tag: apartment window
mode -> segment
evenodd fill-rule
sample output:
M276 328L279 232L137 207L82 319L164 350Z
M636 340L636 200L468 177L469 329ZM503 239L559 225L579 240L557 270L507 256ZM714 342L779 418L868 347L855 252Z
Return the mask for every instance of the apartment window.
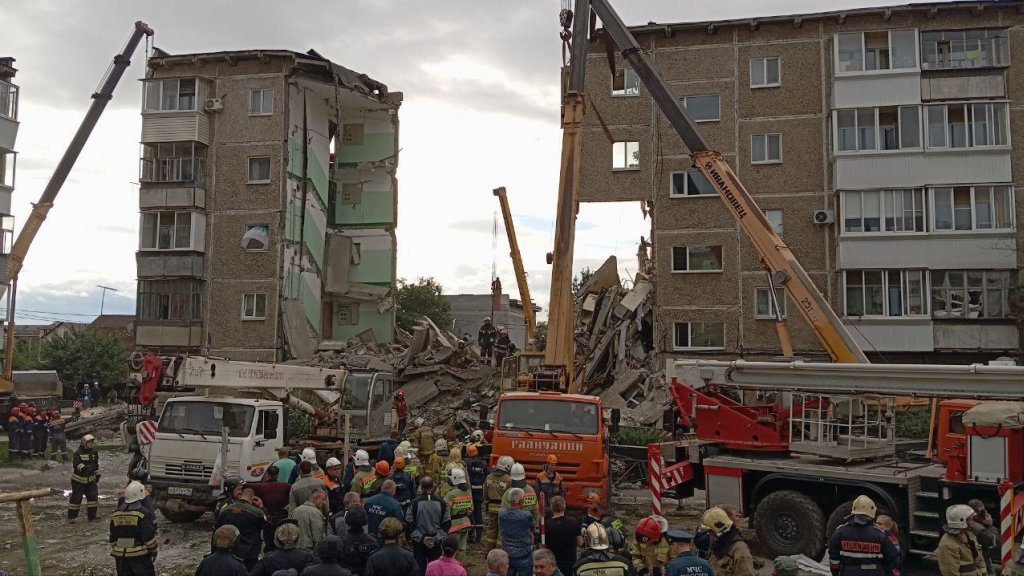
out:
M933 229L937 231L1004 230L1013 229L1013 187L1005 186L970 186L938 187L930 190L934 216Z
M144 82L144 112L169 111L196 111L197 83L195 78L177 79L149 80Z
M924 298L924 270L849 270L844 272L845 286L845 314L850 317L865 316L884 316L889 317L922 316L927 314Z
M780 59L777 57L768 57L766 58L753 58L750 62L750 80L752 88L773 87L780 85Z
M771 298L771 289L768 287L757 287L755 290L755 317L762 319L776 319L775 307ZM786 317L786 303L784 290L779 288L775 288L775 295L781 311L781 317Z
M836 35L837 72L847 72L870 71L894 69L911 69L917 67L916 31L911 29L901 30L845 33Z
M928 131L928 146L932 148L957 148L999 146L1009 145L1008 103L1002 102L986 102L984 103L964 103L933 105L927 106Z
M203 186L205 182L205 163L206 147L192 142L166 142L160 143L143 145L141 163L140 178L145 182L185 182L197 186Z
M783 236L783 209L768 209L764 211L764 215L771 225L776 234Z
M781 134L777 133L769 133L767 134L752 134L751 139L751 163L774 163L781 162Z
M17 120L18 114L18 94L19 88L15 85L4 81L0 81L0 116L6 117L13 120Z
M274 93L273 89L259 89L250 92L250 115L269 115L273 113L273 103Z
M639 142L633 141L623 141L619 142L613 142L612 147L612 168L617 170L636 169L640 168L640 161Z
M975 29L971 30L922 32L920 36L922 69L931 69L969 68L1005 65L1009 65L1009 49L1008 32L1004 29Z
M697 273L708 272L719 272L723 271L722 258L722 246L674 246L672 250L672 271Z
M267 251L269 244L269 225L265 224L246 224L242 240L242 244L243 250L252 252Z
M639 94L639 88L640 84L639 77L633 69L629 68L616 68L612 83L612 90L611 94L614 96L635 96Z
M248 177L249 183L265 183L270 182L270 157L254 157L248 159Z
M925 195L923 189L898 189L894 190L842 191L843 224L845 232L925 232Z
M13 152L0 153L0 186L13 188L15 185L16 161L17 155Z
M260 320L266 318L266 294L262 293L246 293L243 295L242 316L242 320Z
M932 317L937 318L1009 318L1011 314L1010 307L1010 293L1014 289L1013 272L1000 270L932 270L931 278Z
M144 212L141 217L140 250L164 250L187 249L191 248L192 224L193 213L189 212L179 212L164 211L160 212Z
M716 121L720 120L720 99L719 95L697 95L693 96L686 96L681 99L685 108L693 120L699 122Z
M721 349L725 348L724 327L724 322L675 322L674 327L673 347L677 350L688 349Z
M140 320L149 321L194 321L201 320L202 281L187 278L171 280L138 280L137 316Z
M717 195L717 192L703 174L697 170L691 170L683 172L673 172L671 175L670 197L709 196Z

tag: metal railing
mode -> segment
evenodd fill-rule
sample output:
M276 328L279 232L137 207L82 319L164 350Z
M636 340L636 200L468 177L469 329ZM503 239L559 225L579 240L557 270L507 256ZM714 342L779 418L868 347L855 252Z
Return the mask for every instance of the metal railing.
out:
M174 157L170 158L140 158L140 181L147 182L177 182L190 183L195 186L205 186L205 159L197 157Z

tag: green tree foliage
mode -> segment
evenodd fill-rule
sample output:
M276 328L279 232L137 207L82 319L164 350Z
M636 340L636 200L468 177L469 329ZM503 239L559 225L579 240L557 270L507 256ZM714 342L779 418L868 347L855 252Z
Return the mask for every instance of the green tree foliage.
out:
M41 352L41 366L56 370L63 384L66 398L77 396L76 390L85 382L97 381L105 390L109 390L112 384L121 384L127 376L129 351L115 334L94 329L88 329L79 331L71 331L59 335L44 343Z
M443 288L433 277L419 278L415 283L410 283L403 279L399 279L396 301L396 324L404 330L411 330L423 316L427 316L441 329L447 327L451 320L451 311L449 302L442 296Z
M594 275L594 271L587 267L581 270L579 274L574 276L572 280L572 291L575 296L579 297L582 291L586 285Z
M12 360L12 370L29 370L40 369L41 343L37 340L34 339L30 340L16 340Z

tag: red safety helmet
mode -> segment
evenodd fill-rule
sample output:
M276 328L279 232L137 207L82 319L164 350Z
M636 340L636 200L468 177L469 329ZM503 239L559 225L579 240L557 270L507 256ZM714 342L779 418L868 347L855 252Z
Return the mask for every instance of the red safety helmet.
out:
M395 457L394 462L394 468L397 470L402 470L405 466L405 458L401 457Z
M376 463L375 468L377 473L382 476L387 476L390 472L390 466L387 461L381 460Z
M546 458L547 465L548 464L553 466L558 464L558 459L556 455L554 454L549 454Z
M20 409L16 406L11 408L10 413L12 416L16 416L20 415Z
M474 444L469 444L466 449L467 451L467 456L472 457L476 457L478 454L478 450L476 445Z
M661 535L660 526L657 520L648 516L640 520L637 525L635 531L636 541L641 544L650 542L657 543L660 539Z

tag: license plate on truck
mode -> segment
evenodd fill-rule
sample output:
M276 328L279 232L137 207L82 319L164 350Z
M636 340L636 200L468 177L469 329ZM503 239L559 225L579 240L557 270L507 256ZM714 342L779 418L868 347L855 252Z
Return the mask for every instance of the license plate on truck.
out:
M192 488L186 487L176 487L172 486L167 489L169 495L186 496L192 496Z

